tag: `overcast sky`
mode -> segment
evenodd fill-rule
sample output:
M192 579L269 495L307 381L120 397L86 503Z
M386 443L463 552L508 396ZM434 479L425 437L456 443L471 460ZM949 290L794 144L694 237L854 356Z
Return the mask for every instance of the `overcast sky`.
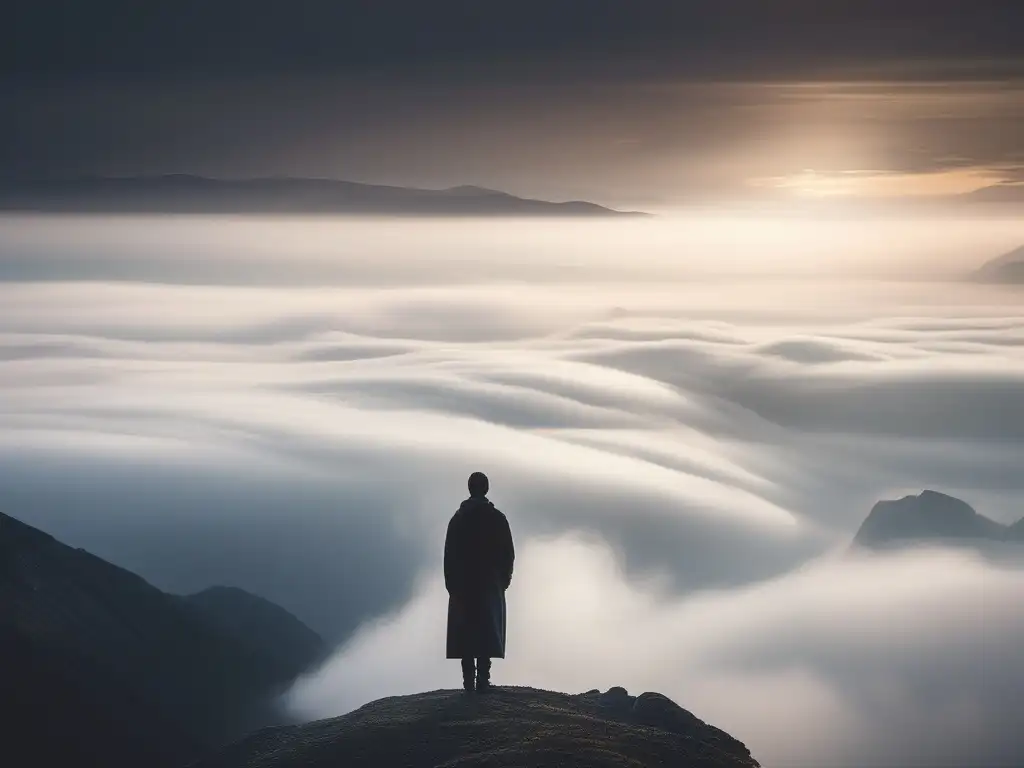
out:
M616 2L572 0L510 3L333 2L217 4L181 2L155 7L103 0L23 4L7 15L0 36L0 91L10 117L0 125L0 167L9 175L190 172L221 176L304 175L423 186L481 184L528 195L641 204L776 197L960 195L1022 178L1024 101L1020 33L1024 10L1013 0L820 3L807 0Z

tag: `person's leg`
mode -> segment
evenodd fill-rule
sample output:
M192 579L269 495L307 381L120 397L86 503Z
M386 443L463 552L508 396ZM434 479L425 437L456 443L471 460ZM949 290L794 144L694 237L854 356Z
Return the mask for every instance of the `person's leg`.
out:
M477 668L476 687L477 691L487 691L490 687L490 676L491 660L488 658L477 658Z
M463 658L461 662L463 678L463 686L466 691L474 691L474 681L475 671L473 658Z

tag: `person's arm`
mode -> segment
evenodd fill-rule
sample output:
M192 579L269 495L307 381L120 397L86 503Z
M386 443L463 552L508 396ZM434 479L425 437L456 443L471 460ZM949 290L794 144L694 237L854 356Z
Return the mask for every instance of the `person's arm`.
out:
M513 572L515 555L514 546L509 524L506 517L502 514L501 521L501 531L503 562L504 588L507 589L511 582Z
M454 517L449 523L447 528L444 551L444 562L443 567L446 590L451 594L455 586L456 578L455 571L457 567L457 557L454 527Z

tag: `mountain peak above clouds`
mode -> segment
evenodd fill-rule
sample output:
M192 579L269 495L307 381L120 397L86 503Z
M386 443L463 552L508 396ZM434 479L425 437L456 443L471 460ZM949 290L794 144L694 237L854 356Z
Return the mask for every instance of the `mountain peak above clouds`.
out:
M974 273L975 279L982 282L1015 285L1024 285L1024 245L1010 252L989 261Z
M882 547L901 543L928 542L997 541L1006 539L1011 529L978 513L968 504L957 498L932 490L924 490L918 495L909 495L897 500L885 500L877 502L855 536L855 543L869 547Z
M689 768L755 768L759 766L741 742L699 719L659 693L646 693L633 697L621 688L575 695L518 687L498 687L484 695L471 696L459 691L445 690L381 699L342 716L294 726L268 728L250 736L195 764L192 768L325 768L344 765L401 768L408 766L457 766L464 768L504 765L521 765L536 768L620 768L626 766L680 765Z

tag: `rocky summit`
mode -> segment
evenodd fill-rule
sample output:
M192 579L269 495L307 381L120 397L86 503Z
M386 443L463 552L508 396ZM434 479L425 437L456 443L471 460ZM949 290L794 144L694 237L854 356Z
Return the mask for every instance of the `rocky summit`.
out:
M521 687L497 687L483 696L448 690L381 699L345 715L300 725L266 728L197 763L193 768L325 768L339 766L367 766L389 768L504 766L616 768L677 765L681 768L751 768L759 766L745 746L728 734L704 722L658 692L631 696L622 688L571 695Z

